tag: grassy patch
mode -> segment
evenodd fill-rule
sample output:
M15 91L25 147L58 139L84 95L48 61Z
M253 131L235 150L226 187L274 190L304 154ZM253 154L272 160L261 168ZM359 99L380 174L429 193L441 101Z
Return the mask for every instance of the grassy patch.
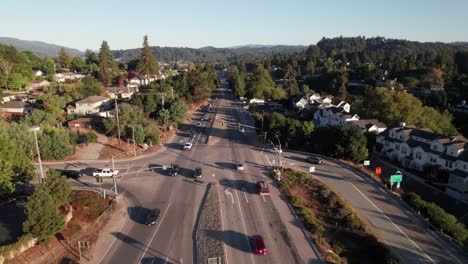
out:
M312 233L314 238L329 262L342 263L400 263L397 259L393 257L389 250L371 233L367 229L365 224L358 216L349 205L327 186L310 175L305 173L296 171L289 169L282 170L282 180L280 183L280 187L287 197L308 230Z
M110 205L111 201L107 199L103 199L98 193L87 191L73 191L70 198L70 204L72 205L74 213L73 214L74 218L76 217L85 222L92 222Z

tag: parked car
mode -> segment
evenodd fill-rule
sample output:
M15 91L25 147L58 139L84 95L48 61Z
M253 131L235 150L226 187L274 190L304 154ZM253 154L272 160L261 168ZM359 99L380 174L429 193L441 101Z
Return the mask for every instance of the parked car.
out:
M244 169L244 167L242 163L236 163L236 170L238 170L243 171Z
M83 174L79 171L71 170L65 170L57 169L55 170L61 174L59 175L62 175L66 177L67 178L71 178L76 179L80 178Z
M263 238L259 235L252 237L252 241L254 252L255 254L262 255L266 255L267 253L266 247Z
M197 178L201 178L202 174L202 169L201 167L197 167L195 170L194 177Z
M239 130L239 132L244 133L245 131L244 127L240 127Z
M322 159L318 157L310 156L309 155L306 159L308 162L316 164L322 164Z
M145 224L149 226L154 225L157 221L159 217L160 213L160 210L158 209L154 209L152 210L151 210L149 214L148 214L146 219Z
M268 186L266 182L262 181L258 181L257 184L257 188L260 195L270 195L269 187Z
M196 125L197 127L201 127L202 125L201 121L200 123L199 121Z
M191 150L192 146L192 143L188 142L189 143L185 143L183 146L183 150Z
M212 122L214 120L212 118L208 118L208 122Z

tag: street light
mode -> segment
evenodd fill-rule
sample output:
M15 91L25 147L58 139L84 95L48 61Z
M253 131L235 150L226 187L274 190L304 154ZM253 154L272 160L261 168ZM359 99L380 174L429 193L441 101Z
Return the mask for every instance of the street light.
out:
M127 152L122 152L114 156L112 156L112 169L113 175L114 191L117 198L117 184L115 178L115 167L114 158L115 158L121 155L121 154L125 154Z
M37 133L35 132L40 130L40 127L36 126L32 128L31 127L31 131L33 131L35 138L36 151L37 153L39 165L40 173L40 181L41 183L44 179L44 175L43 171L42 164L39 147L38 142Z

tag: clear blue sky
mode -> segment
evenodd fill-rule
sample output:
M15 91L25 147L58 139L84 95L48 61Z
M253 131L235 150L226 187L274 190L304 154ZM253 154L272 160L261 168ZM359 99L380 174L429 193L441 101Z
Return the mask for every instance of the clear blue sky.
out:
M1 0L0 36L11 37L28 40L37 40L83 50L87 48L98 49L102 40L107 40L111 49L140 48L143 34L149 34L150 45L161 46L192 47L196 48L206 46L225 47L246 44L282 44L305 45L314 44L323 37L348 36L384 36L388 38L401 38L420 41L468 41L468 0L462 0L326 0L193 0L126 0L70 0L66 1L46 0Z

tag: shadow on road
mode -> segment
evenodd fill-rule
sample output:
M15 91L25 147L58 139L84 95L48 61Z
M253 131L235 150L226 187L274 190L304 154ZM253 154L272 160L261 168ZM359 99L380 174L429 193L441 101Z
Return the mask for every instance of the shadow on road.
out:
M225 243L225 245L243 252L247 252L250 253L251 251L252 246L251 245L251 241L250 237L244 234L237 231L227 230L222 231L216 230L205 230L207 236L213 239L215 239L221 241Z
M180 263L178 262L172 262L167 260L163 258L157 257L146 257L142 259L140 263L143 264L167 264Z
M226 169L233 169L234 171L235 167L235 162L215 162L215 165L219 167L219 168Z
M251 194L256 194L258 193L256 183L243 180L238 180L222 179L220 182L221 186L225 187L232 188L239 191L244 192Z

